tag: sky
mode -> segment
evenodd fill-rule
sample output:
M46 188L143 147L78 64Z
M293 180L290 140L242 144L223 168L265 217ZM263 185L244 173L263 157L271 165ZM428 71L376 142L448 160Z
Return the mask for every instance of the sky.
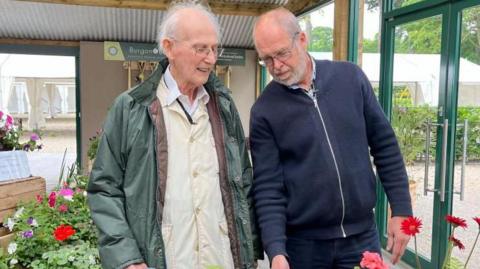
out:
M333 28L334 20L334 4L333 2L311 13L311 21L313 27L319 26L323 26ZM379 15L378 8L370 12L365 5L364 24L364 38L369 39L374 39L375 34L379 32Z

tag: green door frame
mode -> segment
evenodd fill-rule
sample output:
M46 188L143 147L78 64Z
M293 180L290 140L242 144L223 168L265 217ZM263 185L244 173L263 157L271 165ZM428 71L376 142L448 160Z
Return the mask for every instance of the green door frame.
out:
M81 168L82 166L82 160L81 156L82 152L81 129L81 106L80 83L80 48L78 47L55 46L43 45L22 45L4 44L0 44L0 53L22 54L41 55L69 56L75 57L75 87L76 109L76 141L77 147L76 151L77 157L77 162Z
M447 159L445 189L446 194L451 193L453 188L454 156L454 141L456 129L459 61L460 50L461 20L461 11L466 8L480 5L480 0L433 0L420 2L403 8L393 9L393 0L387 0L383 8L382 21L381 65L380 82L381 87L380 100L387 117L391 119L392 107L393 63L395 26L438 15L442 15L442 24L440 81L439 106L443 106L443 112L438 112L438 123L442 123L445 118L449 120L448 134L446 155ZM440 268L447 250L450 227L442 218L452 212L452 196L447 195L444 203L439 202L439 195L434 195L434 202L431 263L421 257L422 268L427 269ZM377 208L377 221L380 230L382 246L386 246L386 229L387 199L380 185L377 190L378 195ZM402 259L411 265L415 265L415 257L413 252L407 251ZM443 130L439 128L437 135L437 152L441 152ZM435 180L435 186L440 186L440 169L436 169ZM441 160L437 159L435 163L436 167L441 167Z

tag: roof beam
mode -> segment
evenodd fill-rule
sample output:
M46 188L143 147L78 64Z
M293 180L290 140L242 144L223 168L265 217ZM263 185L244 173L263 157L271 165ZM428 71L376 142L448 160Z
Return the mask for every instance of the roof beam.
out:
M72 5L91 6L103 7L120 8L145 9L156 10L166 10L170 5L171 1L163 0L16 0L18 1L37 2L41 3L60 4ZM253 16L257 16L269 10L279 7L279 5L258 3L240 3L212 0L211 0L210 1L206 1L214 13L222 15L234 15Z
M32 45L49 46L53 46L74 47L79 47L81 42L77 41L60 41L48 40L26 39L18 39L4 38L0 38L0 44L11 45Z
M299 15L308 11L314 8L323 2L327 2L325 1L311 0L300 0L296 1L288 1L288 4L284 7L289 10L294 14L298 16Z

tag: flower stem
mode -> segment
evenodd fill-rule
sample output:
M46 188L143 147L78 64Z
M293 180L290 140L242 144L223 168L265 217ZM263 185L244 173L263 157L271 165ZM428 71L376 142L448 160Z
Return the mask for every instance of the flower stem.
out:
M450 264L450 259L453 248L453 243L451 242L449 242L448 247L447 254L443 262L443 264L441 268L443 269L447 269L447 264Z
M464 266L464 269L466 269L469 261L475 249L476 244L479 238L480 233L480 229L479 232L478 232L475 240L471 250L467 259Z
M417 243L416 236L414 236L414 242L415 254L417 266L417 269L421 269L421 266L417 250Z

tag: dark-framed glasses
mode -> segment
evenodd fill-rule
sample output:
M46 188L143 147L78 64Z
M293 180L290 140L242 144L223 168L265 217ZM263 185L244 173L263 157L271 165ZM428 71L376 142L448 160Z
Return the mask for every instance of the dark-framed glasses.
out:
M297 32L293 35L291 44L289 48L285 48L277 52L273 55L269 56L261 57L258 62L261 66L272 66L274 62L274 60L277 60L283 63L291 57L293 49L295 46L295 42L296 36L301 32Z

